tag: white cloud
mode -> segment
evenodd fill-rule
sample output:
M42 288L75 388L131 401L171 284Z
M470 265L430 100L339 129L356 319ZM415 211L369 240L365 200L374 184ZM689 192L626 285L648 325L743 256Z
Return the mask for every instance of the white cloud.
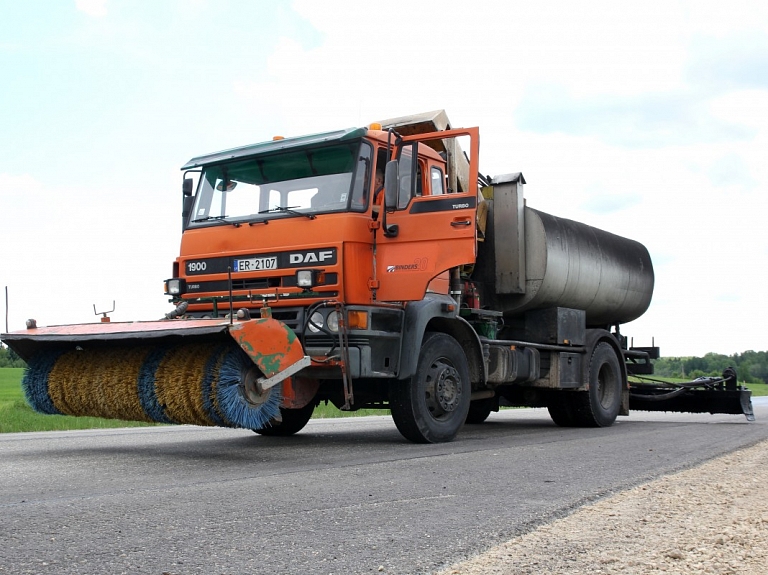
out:
M445 107L454 124L481 126L481 170L490 175L522 170L526 176L528 205L644 242L654 258L657 278L654 300L646 316L624 328L639 344L648 345L653 335L667 354L703 354L709 351L733 352L768 347L761 328L768 320L760 295L766 280L768 242L761 222L768 206L762 190L768 189L766 97L743 72L734 72L734 63L761 61L753 49L738 43L745 30L751 44L768 36L768 11L756 2L740 4L742 10L712 2L648 2L632 5L601 2L474 3L471 11L461 2L388 2L385 9L349 1L324 4L302 0L293 6L323 34L323 43L310 49L286 38L271 54L268 80L253 81L248 88L261 106L271 102L293 134L364 124L377 119Z
M747 90L736 90L711 99L709 106L709 112L714 116L721 119L746 126L764 133L768 133L768 89L749 89Z
M474 2L392 0L385 3L295 1L292 8L307 21L300 27L276 17L269 21L282 37L267 52L241 41L245 29L210 26L226 12L217 5L190 0L195 7L188 48L178 42L170 53L150 42L134 42L155 32L157 13L134 8L130 22L115 22L132 33L94 35L94 53L101 42L127 57L108 60L116 79L143 67L130 58L136 45L153 47L141 56L170 66L175 59L194 61L199 68L199 86L182 91L165 76L124 105L150 111L158 97L176 89L177 105L164 116L185 118L182 156L209 152L208 145L230 147L267 139L363 125L378 119L444 108L456 126L481 126L481 170L487 175L523 171L529 206L642 241L654 257L657 279L654 300L647 314L623 330L644 345L654 334L666 353L686 355L768 348L762 329L768 321L761 296L768 266L768 237L764 232L768 178L768 103L762 55L768 45L768 3L652 0L633 4L606 1ZM106 205L98 190L55 186L38 174L0 178L4 219L3 243L26 242L10 260L26 286L11 293L32 293L30 282L66 281L67 303L54 305L30 297L27 308L92 314L91 303L109 306L114 296L124 319L145 319L146 305L164 304L158 283L168 275L178 243L177 181L141 165L142 176L129 182L125 173L102 175L84 138L72 159L89 158L92 183L110 190L118 180L115 205ZM150 157L168 156L168 144L148 138L130 148ZM107 3L79 1L76 8L93 16L106 15ZM94 109L109 126L110 114L127 113L106 100ZM15 210L15 187L23 188L35 209ZM135 113L136 123L156 124L158 119ZM310 42L302 32L311 26L317 31ZM202 59L201 54L217 53L215 63ZM85 321L80 315L55 321Z
M94 17L103 17L107 15L107 0L75 0L77 10L83 12L88 15Z
M10 290L9 328L21 330L27 317L35 317L41 325L48 325L94 321L93 304L99 310L110 309L115 299L117 308L112 317L117 320L157 319L170 309L162 292L162 281L171 275L171 267L178 245L177 209L167 191L169 181L143 182L143 188L128 183L114 183L108 190L77 185L45 185L29 175L0 174L0 190L3 223L0 238L3 248L3 265L0 281ZM178 174L173 174L173 182L178 184Z

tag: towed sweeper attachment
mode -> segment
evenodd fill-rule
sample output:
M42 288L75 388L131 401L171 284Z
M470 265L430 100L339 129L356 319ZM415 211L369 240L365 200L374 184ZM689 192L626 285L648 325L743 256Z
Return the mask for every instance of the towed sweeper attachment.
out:
M271 317L233 322L218 320L165 320L149 322L88 324L29 329L2 335L3 341L28 363L22 384L27 400L36 411L48 414L84 415L125 420L262 429L279 420L284 385L290 385L289 377L311 363L293 330Z
M630 383L629 410L680 412L686 413L735 414L744 414L748 421L755 421L751 398L751 391L745 387L738 385L736 371L732 368L727 368L720 377L702 377L686 383L668 383L637 375L633 376L639 381Z

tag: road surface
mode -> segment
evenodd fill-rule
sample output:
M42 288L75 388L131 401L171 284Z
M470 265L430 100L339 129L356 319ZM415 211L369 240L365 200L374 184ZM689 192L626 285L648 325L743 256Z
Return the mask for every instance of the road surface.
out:
M542 409L503 410L482 425L465 427L453 444L413 445L402 439L388 416L314 421L292 438L266 438L247 431L186 426L0 435L0 575L23 573L48 574L269 574L429 573L570 512L579 505L768 438L768 402L755 401L756 422L748 423L743 416L632 413L607 429L558 429Z

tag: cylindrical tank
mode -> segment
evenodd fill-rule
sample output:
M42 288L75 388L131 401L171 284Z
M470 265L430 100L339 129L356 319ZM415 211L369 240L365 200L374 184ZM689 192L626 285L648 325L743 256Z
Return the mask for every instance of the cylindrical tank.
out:
M562 307L586 310L586 325L597 326L628 322L641 316L650 305L654 283L654 274L650 255L642 244L578 222L558 217L526 207L524 209L525 291L521 294L498 294L485 282L483 304L502 311L507 316L513 316L528 310L552 307ZM493 238L485 238L491 241L480 249L504 249L503 245L494 245ZM485 258L478 258L478 263L492 260L486 252ZM482 276L491 279L486 271Z

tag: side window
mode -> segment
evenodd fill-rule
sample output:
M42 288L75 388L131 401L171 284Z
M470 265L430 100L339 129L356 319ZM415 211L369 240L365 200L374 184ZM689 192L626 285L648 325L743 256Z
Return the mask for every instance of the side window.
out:
M445 193L444 188L444 178L442 170L438 167L432 167L430 171L431 179L431 195L441 195Z
M419 159L419 142L403 147L400 152L399 163L399 181L397 209L406 209L412 197L420 197L425 194L442 194L442 183L439 191L435 191L435 186L427 181L427 174L433 173L428 171L426 162ZM438 168L431 168L438 171L442 179L442 171ZM431 179L436 176L430 175Z
M423 178L425 171L425 163L420 160L417 162L416 179L416 183L415 194L418 198L424 194L424 189Z

